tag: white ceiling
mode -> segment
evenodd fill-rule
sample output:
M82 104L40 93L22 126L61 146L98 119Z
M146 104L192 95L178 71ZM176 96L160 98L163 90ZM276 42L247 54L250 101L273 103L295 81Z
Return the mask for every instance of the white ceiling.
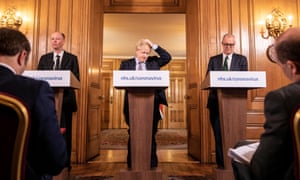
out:
M106 57L131 57L135 55L135 45L138 40L142 38L148 38L154 43L158 44L169 51L173 58L179 58L184 59L186 56L186 43L185 20L185 14L104 14L104 23L103 56Z

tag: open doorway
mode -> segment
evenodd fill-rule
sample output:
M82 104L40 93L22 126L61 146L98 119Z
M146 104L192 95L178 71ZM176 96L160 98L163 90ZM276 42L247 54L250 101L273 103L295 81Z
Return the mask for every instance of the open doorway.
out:
M103 46L103 54L104 58L113 58L120 57L124 58L133 56L135 52L135 45L138 40L142 38L147 38L165 48L169 51L173 58L182 59L186 59L186 45L185 18L185 14L128 14L104 13Z
M104 14L103 43L103 55L101 75L102 79L102 87L101 122L101 141L102 149L108 150L125 149L124 146L127 142L127 127L123 115L123 99L124 91L114 89L112 85L112 71L119 69L120 61L131 58L135 55L135 45L138 40L142 38L146 38L166 49L172 56L172 62L162 69L170 71L170 86L166 91L169 106L163 108L164 117L159 126L158 138L158 149L172 149L187 151L186 109L185 99L186 71L185 65L186 61L186 43L185 20L185 14ZM110 142L106 137L118 139ZM167 137L173 137L168 139Z
M164 120L160 122L159 128L166 129L186 128L185 92L186 76L186 70L185 65L186 61L186 43L185 20L185 14L104 14L103 47L103 57L101 74L102 79L103 91L101 95L102 99L101 124L101 129L112 129L127 128L122 112L123 106L123 98L124 92L121 90L117 90L112 87L112 71L119 69L119 65L122 60L132 58L135 54L135 45L138 40L142 38L146 38L166 49L172 56L172 61L161 69L170 71L170 86L166 91L169 106L163 108Z

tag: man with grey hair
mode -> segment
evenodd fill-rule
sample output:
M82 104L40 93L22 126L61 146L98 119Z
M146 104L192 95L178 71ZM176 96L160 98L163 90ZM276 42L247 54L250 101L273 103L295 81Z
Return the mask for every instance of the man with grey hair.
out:
M206 75L208 75L209 71L248 71L248 66L247 59L245 56L238 54L234 52L234 48L236 43L235 40L235 36L227 33L223 37L222 42L223 52L217 55L210 58L207 70ZM209 109L210 121L213 131L215 139L215 143L216 161L218 168L224 168L224 160L223 155L222 142L220 120L219 107L217 93L217 89L210 89L207 104L207 108Z

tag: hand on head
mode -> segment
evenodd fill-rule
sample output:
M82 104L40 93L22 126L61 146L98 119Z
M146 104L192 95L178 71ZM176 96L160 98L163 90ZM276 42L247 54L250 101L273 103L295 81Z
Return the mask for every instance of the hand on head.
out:
M153 45L153 43L148 39L144 39L144 41L148 44L149 44L150 47L154 46Z

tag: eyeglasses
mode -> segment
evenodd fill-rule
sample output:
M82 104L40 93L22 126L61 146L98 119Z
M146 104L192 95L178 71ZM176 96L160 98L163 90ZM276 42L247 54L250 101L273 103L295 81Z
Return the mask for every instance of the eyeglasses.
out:
M223 46L227 46L231 47L235 46L235 44L223 43L222 44Z

